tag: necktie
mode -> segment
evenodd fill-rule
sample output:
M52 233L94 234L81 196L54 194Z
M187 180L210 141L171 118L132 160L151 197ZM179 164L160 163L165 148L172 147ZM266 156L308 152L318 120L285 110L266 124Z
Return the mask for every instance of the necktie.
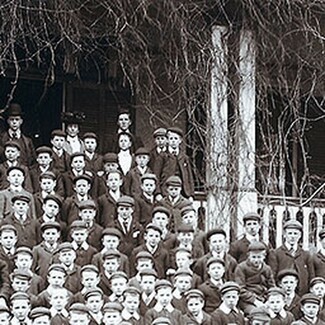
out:
M290 255L294 257L295 255L295 250L294 245L291 245L290 249L289 250Z
M129 232L128 231L128 222L127 221L123 221L123 225L125 233Z
M18 140L18 136L16 132L13 132L12 134L12 138L16 140L17 138Z

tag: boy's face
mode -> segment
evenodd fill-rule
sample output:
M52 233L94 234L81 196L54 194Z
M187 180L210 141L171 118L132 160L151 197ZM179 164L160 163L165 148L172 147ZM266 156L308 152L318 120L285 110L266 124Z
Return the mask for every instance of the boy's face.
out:
M156 137L155 138L155 143L157 147L164 148L166 146L167 142L167 137L165 136L158 136Z
M151 179L144 179L142 182L141 187L142 191L148 194L149 195L153 195L156 189L156 184L155 180Z
M284 308L285 304L284 297L280 294L276 294L278 295L270 295L268 298L267 303L269 307L274 313L278 314Z
M52 146L59 150L63 148L65 141L65 137L58 136L54 136L51 140L51 144L54 145Z
M81 228L83 229L77 229L79 228L72 230L71 236L74 241L79 245L80 245L87 240L88 236L88 232L87 229Z
M118 258L116 257L112 258L106 258L103 262L103 267L105 271L110 273L111 272L117 271L119 267L120 263Z
M211 236L209 240L209 245L210 251L215 251L213 252L221 253L225 251L227 246L227 244L226 237L222 234L215 234Z
M124 135L124 134L120 136L119 139L118 144L119 142L119 148L122 150L127 150L131 147L132 143L130 137L128 135Z
M85 137L84 142L85 149L87 152L94 153L97 147L97 143L96 139L92 138L86 138Z
M118 170L119 166L118 163L114 162L108 162L104 163L104 166L103 166L105 173L109 173L109 172Z
M71 162L71 167L77 171L80 171L84 169L85 167L85 161L84 156L77 156L73 157L73 158Z
M131 120L129 114L125 113L119 115L117 125L118 123L119 128L124 131L127 131L131 124Z
M80 195L83 196L87 194L88 194L89 191L91 186L88 181L83 179L78 179L80 180L77 180L74 186L75 192Z
M96 287L100 280L99 276L96 272L88 270L86 271L87 270L83 271L81 277L81 281L82 285L86 288L94 288Z
M83 208L80 212L80 216L82 221L83 221L87 224L88 224L94 221L96 214L96 209L88 208L84 209Z
M144 238L147 244L152 247L156 247L159 243L161 239L161 237L160 232L157 231L153 229L149 229L146 231L146 235L145 233Z
M162 212L157 212L153 215L152 222L154 224L162 229L168 228L167 227L169 223L169 219L168 215Z
M193 261L190 254L186 252L177 252L175 258L175 260L177 268L184 269L189 269Z
M26 318L30 311L30 302L27 300L22 300L18 299L20 300L14 300L12 303L12 313L19 321L23 321Z
M7 160L12 161L14 161L18 159L20 155L20 151L17 149L19 148L7 146L5 149L4 153Z
M323 283L318 283L314 284L310 289L310 292L314 294L321 299L323 299L325 295L325 284Z
M70 325L88 325L90 323L90 319L88 315L86 314L74 313L70 313L69 324Z
M0 312L0 325L10 325L10 316L8 312Z
M128 220L132 218L133 208L134 207L124 206L119 206L118 205L117 210L118 217L120 217L124 220Z
M122 185L122 180L120 174L116 172L112 172L108 174L107 179L107 186L110 190L115 191L121 187Z
M194 233L192 232L179 232L177 236L177 238L181 244L186 245L184 246L191 245L194 239Z
M284 235L285 241L291 245L296 245L299 241L301 237L301 231L297 229L287 228L286 230L285 228Z
M60 208L57 202L53 201L55 200L47 199L43 205L43 210L46 215L51 218L53 218L57 216L60 210Z
M22 279L15 277L12 280L11 285L14 291L17 292L26 292L29 288L29 281L26 279Z
M156 298L157 302L158 302L164 307L166 307L168 305L169 305L173 298L172 292L172 288L168 287L161 287L163 288L159 288L156 294Z
M104 235L102 238L102 243L104 248L107 249L117 249L119 245L120 242L119 237L111 235Z
M44 230L42 236L45 242L49 243L51 245L55 244L60 238L60 231L57 230L59 229L53 228L48 228Z
M54 189L56 185L56 181L51 178L42 178L40 181L40 188L47 193L50 193L55 190Z
M29 209L29 204L27 202L20 200L16 200L13 204L13 208L14 212L18 214L20 216L26 215Z
M182 293L186 292L187 291L191 288L192 281L192 277L187 275L180 275L175 278L175 280L174 287L178 288L178 290Z
M302 311L304 315L310 318L314 318L317 317L319 310L319 305L314 303L304 303L301 307L301 311Z
M37 157L37 161L40 166L47 166L52 162L52 158L50 154L48 153L39 153Z
M136 269L139 272L145 269L152 269L153 267L153 261L151 259L147 258L140 258L137 260Z
M9 128L13 130L13 131L17 131L21 126L23 122L23 119L19 116L9 116L7 120L7 122L9 126Z
M156 280L155 276L151 275L143 275L141 278L140 284L141 290L147 294L147 295L153 292Z
M133 294L125 294L123 305L126 310L130 313L133 314L138 310L140 303L140 299L139 295Z
M68 297L67 293L65 289L57 289L55 290L54 290L50 299L50 303L53 308L60 311L64 309L68 302Z
M54 287L63 287L63 286L65 282L66 277L65 273L62 272L57 270L51 270L48 275L48 283Z
M210 264L207 272L211 278L215 280L219 280L223 277L225 272L225 268L222 264L218 263L213 263L211 264Z
M192 226L195 226L197 223L197 216L195 211L190 211L186 213L186 214L182 216L182 220L184 224Z
M68 250L64 250L59 253L59 261L63 264L67 266L69 266L73 264L76 258L76 254L74 250L70 249Z
M248 253L248 259L251 264L255 267L260 267L264 261L266 254L266 253L267 252L263 251L258 252L252 251Z
M288 275L282 278L280 282L280 286L285 292L288 295L295 291L296 288L298 283L298 279L294 276Z
M7 179L10 184L10 185L17 186L22 186L23 183L25 178L23 172L19 170L13 169L15 170L10 171L10 172L7 177Z
M96 314L100 312L103 305L103 298L99 293L98 295L94 295L89 297L86 302L86 305L90 310L91 311Z
M15 264L18 269L26 269L30 270L33 262L33 259L31 255L30 254L22 253L18 253L15 260Z
M68 124L66 130L68 135L72 137L74 137L78 135L79 131L79 125L77 124Z
M149 155L137 155L135 158L136 164L142 168L146 167L148 164L150 159Z
M0 241L1 245L5 247L5 248L9 250L10 249L15 246L15 245L17 241L17 237L16 233L12 230L5 230L1 232Z
M183 189L179 186L168 186L167 189L168 194L171 198L175 198L179 196L181 193L181 189Z
M122 321L121 313L119 311L115 311L111 310L113 311L106 311L103 316L103 323L106 325L119 325Z
M254 220L247 220L244 225L246 233L250 234L251 236L255 236L259 233L260 227L260 225L258 221Z
M127 285L127 279L126 279L123 277L116 277L118 278L113 278L111 281L111 289L113 293L115 293L116 296L121 296L124 290L126 289Z
M171 148L175 149L179 148L180 145L182 141L182 139L180 135L176 133L172 132L169 131L167 134L168 144Z
M236 290L232 290L227 292L222 296L222 299L226 306L230 309L232 309L236 307L239 300L239 295L237 291Z
M201 298L195 297L191 298L189 298L187 302L187 307L190 313L191 314L196 317L200 314L203 309L204 305L204 301Z

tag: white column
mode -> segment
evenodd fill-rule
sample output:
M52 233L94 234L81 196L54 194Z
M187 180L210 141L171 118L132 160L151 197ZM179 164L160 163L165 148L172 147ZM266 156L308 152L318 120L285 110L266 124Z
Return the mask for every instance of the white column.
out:
M239 110L238 133L239 148L238 175L239 179L238 190L238 235L240 235L242 228L242 218L244 214L250 211L257 211L257 195L255 189L255 114L255 98L256 94L255 75L255 55L255 42L252 31L242 30L240 36L239 75L240 73L239 98Z
M228 152L228 119L227 88L227 75L228 71L227 64L227 28L223 26L214 26L212 29L212 42L213 46L212 57L211 86L211 104L208 111L207 128L208 149L207 162L207 228L222 227L229 235L229 222L230 224L229 211L230 197L227 191L227 174Z

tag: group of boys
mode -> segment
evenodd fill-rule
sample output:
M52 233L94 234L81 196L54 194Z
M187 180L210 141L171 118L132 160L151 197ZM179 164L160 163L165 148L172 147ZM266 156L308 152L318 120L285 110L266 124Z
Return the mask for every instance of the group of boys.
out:
M224 229L212 229L206 233L200 229L198 213L193 206L194 184L190 160L184 151L182 130L176 127L156 129L154 133L155 147L149 151L130 131L131 119L128 111L120 111L115 141L110 152L101 155L97 152L98 138L95 133L86 133L80 138L80 117L70 113L63 118L67 131L53 130L51 137L51 146L41 146L34 150L32 141L22 133L23 114L18 104L11 104L7 115L8 129L0 135L2 162L0 167L0 324L50 325L116 325L120 324L161 325L201 325L325 324L325 230L318 233L322 249L314 256L300 247L302 225L296 220L288 220L283 226L284 244L276 249L271 249L260 238L261 216L253 211L243 216L245 235L230 244Z

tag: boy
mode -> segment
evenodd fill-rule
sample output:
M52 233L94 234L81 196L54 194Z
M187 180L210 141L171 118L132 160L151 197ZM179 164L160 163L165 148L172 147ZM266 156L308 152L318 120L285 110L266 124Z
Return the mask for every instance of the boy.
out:
M301 306L301 310L303 315L301 319L299 320L305 324L310 324L323 325L325 324L318 316L321 302L319 298L313 294L309 293L304 295L303 295L300 302Z
M51 314L49 309L44 307L36 307L32 309L29 316L32 321L32 325L50 325L50 320Z
M206 281L197 288L202 291L205 297L205 304L204 311L208 313L212 313L220 305L221 301L220 289L224 283L225 266L224 261L214 257L211 257L207 262L207 272L209 277L207 281Z
M8 168L14 166L18 166L22 168L24 170L25 174L25 178L24 183L23 185L26 190L32 193L33 192L33 188L28 167L24 165L22 165L19 161L21 149L20 145L15 141L10 141L4 144L4 153L6 160L2 163L0 165L0 189L3 190L9 186L9 183L7 179L7 172Z
M183 313L186 313L186 303L184 294L191 289L193 272L190 270L184 270L181 269L177 270L174 276L174 280L173 286L174 284L173 296L172 305Z
M130 171L133 166L134 168L134 157L132 153L131 154L132 140L132 136L130 133L122 132L118 134L118 147L119 147L117 155L118 159L118 162L122 172L123 176L126 176L129 171Z
M64 325L68 324L68 313L67 308L69 300L69 296L66 290L62 288L58 288L54 290L53 290L52 294L49 300L50 309L51 317L51 325Z
M112 302L108 302L104 304L103 309L103 320L102 320L104 325L119 325L122 321L121 313L123 308L121 304L120 303Z
M98 138L96 134L92 132L88 132L83 135L84 148L85 150L86 165L87 169L95 173L103 169L103 159L102 155L98 154L96 151L98 144Z
M181 195L182 185L182 179L178 176L170 176L165 183L167 190L167 196L163 198L159 203L169 209L172 216L172 219L170 224L170 228L172 231L178 229L182 222L181 213L181 209L186 206L191 205L191 201L190 201Z
M61 173L63 173L69 170L69 166L70 158L69 154L64 150L66 135L66 133L62 130L56 129L58 130L53 130L51 133L51 139L50 141L52 145L53 159L53 167Z
M49 266L53 258L54 253L58 247L61 234L61 225L57 222L46 222L41 224L40 228L42 235L43 241L39 244L33 247L33 258L35 266L35 270L37 274L44 278L45 278Z
M87 240L89 235L87 225L83 221L77 220L71 224L70 230L70 234L72 239L72 246L77 254L76 263L77 265L82 266L88 264L90 264L93 257L97 252L95 248L88 244Z
M163 153L167 151L167 129L163 128L157 128L153 133L153 134L155 145L151 150L150 153L150 165L149 165L152 170L156 170L156 166L155 166L157 158Z
M123 183L121 174L118 170L114 170L107 173L106 182L107 189L106 193L100 196L98 200L98 221L100 225L104 227L108 227L114 224L116 212L117 203L118 199L120 199L123 194L121 191L121 187Z
M90 323L91 317L90 319L89 309L83 304L79 303L75 303L71 305L69 309L69 325L89 325Z
M30 207L31 201L31 197L22 194L20 195L13 196L11 200L13 212L4 219L2 223L5 224L11 224L16 228L17 232L17 239L18 237L17 245L21 246L25 246L32 247L38 244L40 241L39 225L37 220L31 218L28 213Z
M318 235L319 237L319 241L321 245L321 247L319 251L315 254L313 254L312 258L315 271L315 275L316 277L320 276L324 276L325 272L325 229L321 229Z
M16 250L17 238L17 231L16 229L13 225L5 224L0 227L0 257L6 264L8 269L9 275L14 269L14 258Z
M157 272L159 278L164 278L167 270L169 266L169 253L162 247L161 242L161 235L162 233L160 228L152 224L148 224L146 227L144 237L144 244L138 247L133 250L132 256L136 256L140 251L144 251L149 252L152 256L155 264L155 268Z
M157 179L154 174L145 174L141 176L141 183L139 193L137 193L136 201L140 218L139 223L144 227L151 221L152 213L155 202L155 198L154 194L156 189Z
M30 299L28 294L23 292L16 292L11 296L10 300L11 306L11 311L13 316L11 320L10 324L14 325L23 324L29 324L31 323L29 318L28 317L31 307Z
M30 213L31 218L35 219L36 217L35 206L33 196L30 192L26 191L23 187L23 185L25 178L25 170L18 166L10 166L7 171L7 179L9 183L9 187L1 191L0 192L0 212L1 210L0 216L2 219L10 214L13 210L11 203L11 201L14 196L21 195L28 197L30 202L29 203L30 209L29 213Z
M124 188L127 195L134 196L138 196L141 192L141 177L145 174L150 173L148 174L152 174L152 172L148 165L150 159L150 155L149 151L145 148L141 148L137 149L134 156L135 156L135 160L136 166L131 169L127 174L125 180L125 184Z
M180 177L182 184L181 191L184 196L185 197L192 200L194 193L194 182L190 159L189 158L182 149L181 145L183 141L183 131L176 127L171 127L167 129L168 147L166 152L161 154L157 159L156 164L154 172L157 176L160 181L160 187L168 186L166 183L168 178L173 175L177 175Z
M212 314L212 323L216 325L231 324L244 325L245 323L244 315L242 313L238 308L239 297L240 289L239 285L235 282L230 281L225 283L221 286L220 290L222 303Z
M95 218L97 213L97 207L94 201L92 200L88 200L84 201L81 201L78 206L79 210L79 218L86 224L88 231L88 243L95 248L100 251L101 245L100 241L103 229L103 228L95 222Z
M140 296L140 290L135 287L129 286L124 290L123 295L123 309L121 313L122 319L128 322L133 325L142 324L143 324L143 317L139 314Z
M184 316L184 324L195 324L210 325L214 324L210 315L203 311L204 303L204 297L203 293L199 290L195 289L192 289L185 293L186 305L186 312ZM227 323L222 323L225 324Z
M126 274L125 273L120 271L116 271L111 275L110 280L110 289L112 293L108 298L110 302L118 302L122 303L123 299L123 293L124 291L127 287L128 282L128 278Z
M269 264L275 275L277 275L281 270L286 269L295 269L298 273L299 277L299 281L298 294L302 295L308 291L308 284L310 283L311 279L315 277L314 266L312 258L309 252L305 251L300 247L299 242L301 238L302 232L302 227L301 223L295 220L290 220L285 223L283 228L284 232L284 244L278 248L273 251L269 258Z
M250 243L248 250L248 255L247 260L237 265L235 272L235 281L242 287L242 308L244 312L249 313L253 307L260 307L264 302L264 297L268 289L275 286L275 283L272 270L264 261L266 256L266 248L264 244L260 242Z
M249 322L250 325L270 325L271 319L268 313L266 308L262 307L254 307L248 316Z
M146 269L142 269L139 273L140 276L139 285L141 291L140 306L140 313L143 317L147 311L151 308L153 308L156 303L155 296L155 284L157 279L157 275L156 271L151 268L144 268ZM129 284L131 287L132 283L130 278Z
M175 309L171 303L173 297L172 294L172 285L169 281L165 280L158 280L155 285L156 299L157 302L154 307L148 310L145 315L145 324L151 324L156 318L161 317L166 317L170 319L170 324L175 325L182 324L183 318L181 311Z
M101 312L104 302L104 295L101 289L99 288L89 288L86 292L84 296L85 298L85 304L89 311L90 317L90 324L93 325L98 324L102 324L102 320L103 316L102 311Z
M291 325L294 320L294 316L289 312L286 311L284 307L285 307L285 300L284 302L285 295L284 291L282 289L274 287L269 289L267 294L266 305L267 307L268 305L268 311L271 318L271 325Z
M325 321L325 310L324 306L325 286L325 279L322 277L316 277L312 279L310 283L310 292L319 298L321 302L320 307L319 318L323 321Z

